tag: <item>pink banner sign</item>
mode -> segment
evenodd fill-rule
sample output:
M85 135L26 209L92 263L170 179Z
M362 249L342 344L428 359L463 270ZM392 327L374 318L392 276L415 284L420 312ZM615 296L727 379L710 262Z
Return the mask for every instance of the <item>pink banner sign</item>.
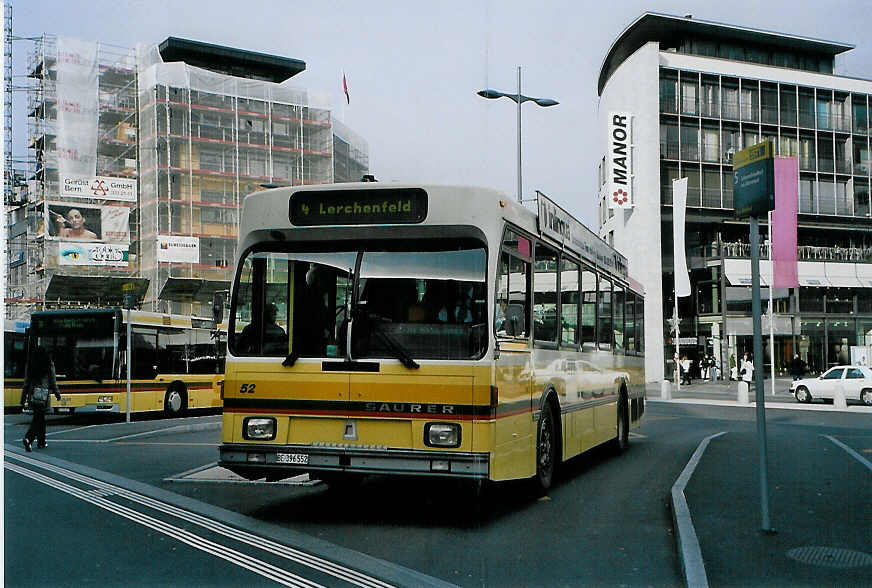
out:
M774 287L779 288L799 287L797 257L797 233L798 187L799 174L797 157L775 157L774 162L775 188L775 209L772 214L773 224L772 230Z

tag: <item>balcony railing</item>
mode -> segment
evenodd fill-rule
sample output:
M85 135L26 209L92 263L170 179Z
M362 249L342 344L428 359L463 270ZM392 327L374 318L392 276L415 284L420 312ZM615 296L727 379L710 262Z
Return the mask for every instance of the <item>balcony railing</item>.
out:
M797 250L797 256L799 261L831 261L854 262L866 262L872 255L872 247L856 247L822 246L798 245ZM737 242L722 242L721 251L724 257L733 258L749 258L751 250L749 244ZM717 247L715 244L700 246L694 253L707 257L718 257ZM759 245L759 251L760 259L769 259L769 245L765 243Z

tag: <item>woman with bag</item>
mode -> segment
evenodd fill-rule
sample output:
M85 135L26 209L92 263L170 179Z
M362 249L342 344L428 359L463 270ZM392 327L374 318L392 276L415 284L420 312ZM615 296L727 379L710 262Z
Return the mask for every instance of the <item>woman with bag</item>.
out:
M42 347L36 347L31 354L27 363L21 401L22 406L29 405L33 413L32 422L22 442L26 451L31 452L34 438L36 438L38 447L43 448L47 446L45 438L46 434L45 414L50 409L50 395L54 394L57 400L61 399L56 382L55 368L49 355Z

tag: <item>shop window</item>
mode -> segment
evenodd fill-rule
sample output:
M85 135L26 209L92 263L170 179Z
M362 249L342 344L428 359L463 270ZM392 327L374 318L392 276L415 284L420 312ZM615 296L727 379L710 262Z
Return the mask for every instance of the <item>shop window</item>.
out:
M854 290L849 288L829 288L826 292L826 312L829 314L846 314L853 313L854 309L853 300Z

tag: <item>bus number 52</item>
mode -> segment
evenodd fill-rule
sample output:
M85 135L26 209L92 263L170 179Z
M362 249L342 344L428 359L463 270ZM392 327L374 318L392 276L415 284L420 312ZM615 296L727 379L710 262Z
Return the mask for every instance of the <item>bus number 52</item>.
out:
M256 384L253 383L249 384L242 384L240 388L240 393L243 394L248 393L252 394L255 393L255 385Z

